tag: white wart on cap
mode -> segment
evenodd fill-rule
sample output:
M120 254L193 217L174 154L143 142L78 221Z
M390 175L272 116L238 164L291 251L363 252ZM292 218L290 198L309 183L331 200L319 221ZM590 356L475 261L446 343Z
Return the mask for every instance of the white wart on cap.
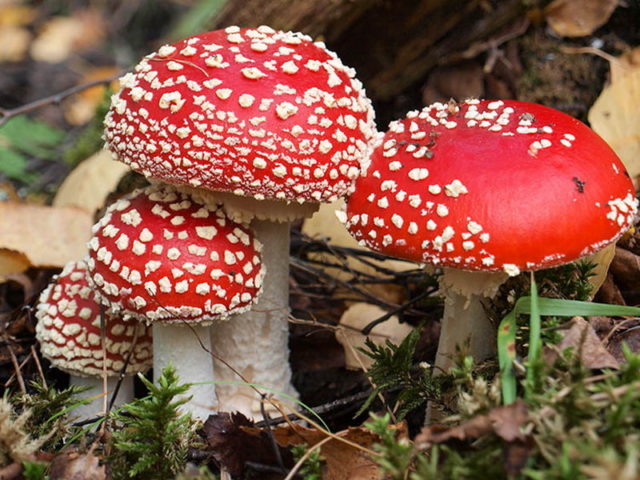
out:
M99 301L115 313L149 322L192 322L204 324L247 310L261 291L263 272L260 255L261 246L247 226L231 221L216 204L197 202L186 193L176 192L172 187L159 185L137 191L111 205L104 216L94 227L94 235L89 244L88 270L90 283L96 288Z
M133 72L121 78L122 89L113 97L111 108L105 120L105 139L115 157L146 176L172 183L263 199L318 203L335 200L349 191L360 171L360 163L374 132L373 109L352 69L344 66L335 54L303 34L277 31L264 26L255 29L228 28L198 35L161 48L141 61Z
M103 356L100 323L100 307L95 298L95 294L88 284L86 276L86 264L82 261L68 263L60 274L41 294L36 312L36 337L41 347L42 354L57 368L73 375L84 376L101 376L103 371ZM126 322L122 318L106 314L105 319L105 338L106 360L104 364L108 376L119 375L132 348L126 373L144 372L151 367L152 357L151 332L149 328L137 322Z

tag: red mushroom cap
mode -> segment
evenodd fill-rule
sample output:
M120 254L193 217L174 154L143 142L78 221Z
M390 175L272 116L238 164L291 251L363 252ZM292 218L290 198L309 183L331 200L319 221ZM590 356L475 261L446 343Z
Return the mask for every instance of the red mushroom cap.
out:
M412 260L468 270L503 271L515 275L520 269L533 270L566 263L598 250L616 239L632 222L637 205L632 184L621 161L602 139L582 123L563 113L540 105L514 101L487 101L469 100L463 103L435 104L418 111L410 112L405 119L391 123L388 131L375 147L365 174L358 179L355 191L348 200L346 220L350 232L372 249Z
M99 301L118 314L147 321L208 323L247 310L261 291L263 271L260 255L261 246L248 227L231 221L216 204L200 204L186 193L177 192L172 188L160 185L137 191L111 205L104 216L94 227L94 235L89 244L90 253L88 262L89 280L96 290Z
M254 29L228 28L198 35L161 48L143 59L133 72L121 78L122 90L113 97L111 108L105 120L105 138L114 156L148 177L173 183L264 199L310 202L332 201L348 192L360 170L360 164L374 131L372 107L352 69L345 67L335 54L303 34L277 31L265 26Z
M36 337L40 344L42 353L54 366L71 374L81 376L100 376L103 370L103 358L100 323L100 307L95 298L95 292L89 287L86 276L86 264L82 261L68 263L60 274L41 294L36 312L38 322L36 326ZM127 366L127 373L143 372L151 367L152 357L151 330L146 326L137 322L126 322L121 317L105 314L105 327L106 371L109 376L117 376L123 367L135 337L135 344Z

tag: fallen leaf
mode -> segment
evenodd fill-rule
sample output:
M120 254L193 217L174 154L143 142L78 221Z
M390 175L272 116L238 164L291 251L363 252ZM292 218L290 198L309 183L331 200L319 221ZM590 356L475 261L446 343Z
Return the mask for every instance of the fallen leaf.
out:
M367 453L362 450L333 438L320 447L322 456L325 462L325 470L322 475L324 480L376 480L384 478L377 464ZM274 435L279 445L286 446L305 444L309 447L314 447L318 442L326 440L327 435L323 432L298 425L275 428ZM371 448L374 443L379 441L379 437L367 429L356 427L351 427L335 435L367 449ZM408 438L406 423L389 427L397 430L399 438Z
M379 345L384 345L387 339L398 346L413 329L410 325L399 323L398 317L394 315L383 322L375 326L366 337L360 331L375 320L387 314L387 312L378 306L366 303L355 303L344 312L339 323L342 328L337 329L335 333L337 341L343 346L345 353L345 366L349 369L356 370L364 368L368 369L373 363L373 359L361 353L358 349L364 347L367 338Z
M254 427L252 422L239 412L231 413L224 412L210 415L203 427L207 441L212 450L212 454L222 467L233 476L244 477L248 462L270 466L278 466L273 446L266 432ZM281 447L280 452L285 467L290 468L294 465L291 453L287 450Z
M544 353L545 362L553 362L557 357L559 353L571 347L575 353L579 354L581 361L585 367L593 369L612 368L618 368L620 363L611 355L602 342L591 325L583 317L575 317L571 319L571 325L569 329L561 330L562 340L551 348L547 347Z
M24 255L32 266L39 267L63 267L68 261L80 259L86 254L86 243L90 238L92 222L92 216L87 212L78 208L62 207L52 207L12 202L2 202L0 206L0 251L10 250Z
M607 22L618 4L618 0L555 0L545 8L544 12L547 21L552 30L557 34L564 37L579 37L592 34L595 30Z
M57 63L66 60L72 53L84 51L98 44L102 39L106 30L102 16L97 12L90 10L79 10L74 15L69 17L55 16L47 21L31 45L30 53L33 60L51 63Z
M53 202L55 207L76 207L84 210L92 215L99 209L103 207L107 197L116 187L124 175L130 171L129 167L121 162L113 160L110 153L106 150L101 150L79 164L66 178L58 190Z
M359 245L336 216L336 211L344 209L344 201L340 200L331 204L321 204L318 210L312 217L304 220L301 231L310 237L326 239L331 245L366 250L366 248ZM370 284L360 286L364 289L386 301L394 303L401 303L406 290L399 285L387 284L380 285ZM367 259L370 263L398 272L406 271L418 268L418 264L409 261L393 260L378 261L374 259ZM349 256L346 263L347 268L359 272L384 278L383 274L378 271L375 267L364 264ZM347 281L353 279L353 274L340 268L318 266L336 278ZM315 260L336 263L335 256L323 253L313 253L308 255Z
M99 464L99 458L91 453L81 454L74 451L60 453L56 456L51 463L49 470L49 480L106 480L105 466Z
M422 92L423 105L430 105L435 102L445 102L451 99L484 98L484 73L481 65L474 61L465 61L449 66L445 66L437 68L430 74Z
M593 275L588 278L588 282L592 285L591 298L592 299L605 281L612 261L615 255L616 247L615 243L613 243L591 255L584 258L586 260L595 265L595 267L592 271Z
M30 265L29 259L22 253L8 249L0 248L0 282L4 282L12 275L25 271Z
M519 399L511 404L494 408L487 414L478 415L457 426L451 427L437 425L425 426L415 439L415 443L419 449L429 448L435 444L445 443L451 440L473 440L493 433L507 442L525 441L527 437L521 430L528 420L528 408L526 403Z
M7 26L17 27L18 26L22 27L27 26L33 22L37 14L36 9L30 6L17 4L3 4L0 1L0 27Z
M606 87L602 92L588 113L588 120L593 130L607 142L621 159L632 178L640 177L640 69L637 65L633 68L627 68L625 75L618 75L615 82Z

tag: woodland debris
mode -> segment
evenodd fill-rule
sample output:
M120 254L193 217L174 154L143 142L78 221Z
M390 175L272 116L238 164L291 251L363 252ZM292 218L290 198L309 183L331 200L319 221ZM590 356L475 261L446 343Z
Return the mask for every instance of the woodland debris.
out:
M557 35L565 37L580 37L590 35L598 28L606 23L619 3L618 0L556 0L547 6L544 12L548 23L551 28Z

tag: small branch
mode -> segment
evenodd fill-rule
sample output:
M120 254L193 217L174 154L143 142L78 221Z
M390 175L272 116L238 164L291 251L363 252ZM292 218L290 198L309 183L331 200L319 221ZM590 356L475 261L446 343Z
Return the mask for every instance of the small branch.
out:
M126 71L122 71L118 73L102 79L89 82L75 86L58 93L23 105L12 109L7 109L0 107L0 127L13 117L39 109L49 105L57 105L63 100L68 97L96 86L109 83L123 75Z

